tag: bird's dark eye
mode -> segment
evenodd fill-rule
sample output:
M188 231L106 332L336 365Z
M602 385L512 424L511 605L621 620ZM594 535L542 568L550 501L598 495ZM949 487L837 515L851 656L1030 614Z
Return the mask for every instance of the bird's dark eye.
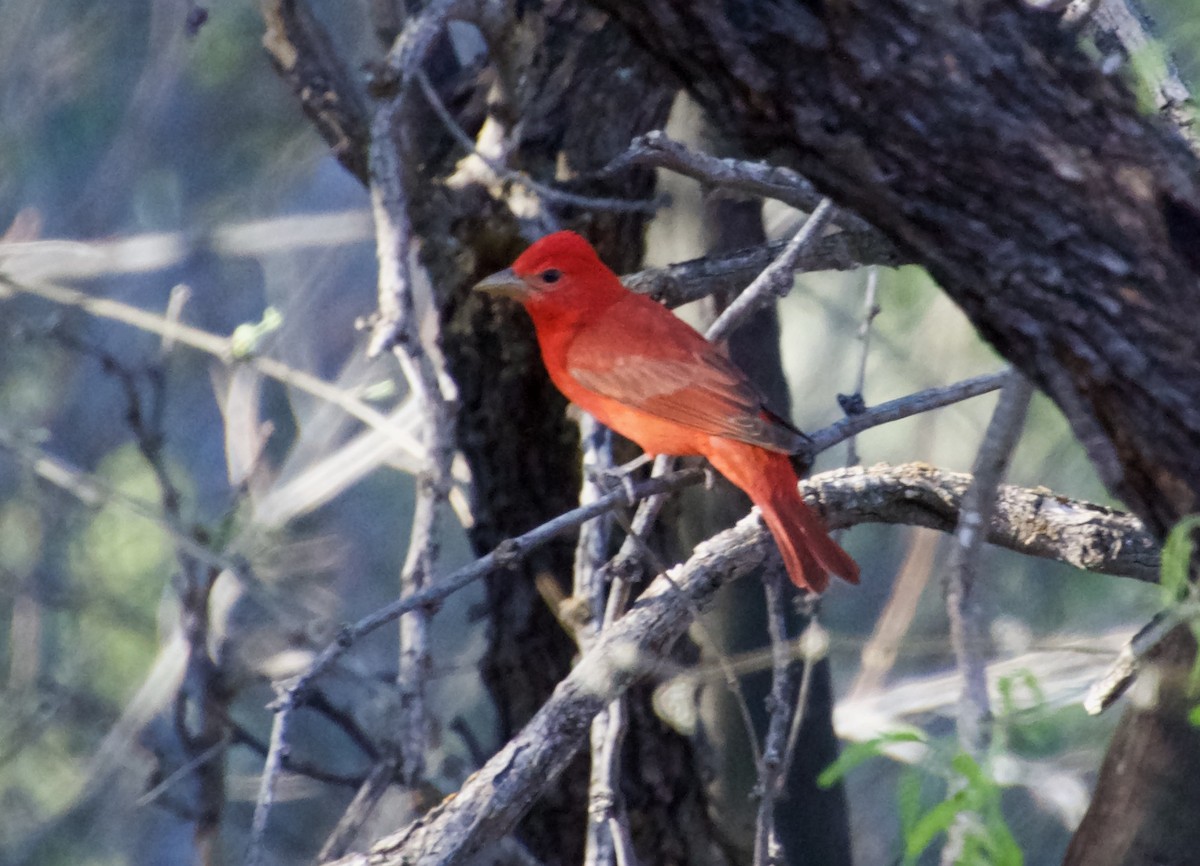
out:
M540 274L541 280L545 283L556 283L561 277L561 270L551 268L544 271Z

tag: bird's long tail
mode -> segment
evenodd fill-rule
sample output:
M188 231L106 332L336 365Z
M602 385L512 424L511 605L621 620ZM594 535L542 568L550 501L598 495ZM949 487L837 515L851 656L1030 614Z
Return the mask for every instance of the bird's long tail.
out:
M798 490L798 478L787 456L741 442L714 439L708 458L719 472L744 491L760 509L763 519L776 541L791 580L796 586L820 593L827 588L830 572L854 584L859 582L859 566L829 535L821 520L804 502Z

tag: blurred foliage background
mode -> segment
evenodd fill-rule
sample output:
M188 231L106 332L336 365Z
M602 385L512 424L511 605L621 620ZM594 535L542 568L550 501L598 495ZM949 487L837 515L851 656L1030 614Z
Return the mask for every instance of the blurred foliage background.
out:
M231 597L217 647L255 647L234 715L248 739L266 739L270 671L287 668L289 653L393 597L406 538L413 483L396 452L378 441L354 468L331 461L359 440L363 427L321 399L242 364L131 322L130 311L146 311L221 338L278 310L281 325L262 334L253 352L329 381L385 414L400 404L402 380L387 362L366 360L355 320L373 310L375 261L366 193L328 154L259 47L263 24L254 3L214 3L204 26L190 34L186 1L4 0L0 19L0 275L0 418L0 861L13 864L190 863L190 818L170 779L156 776L169 735L158 715L179 674L163 627L177 606L176 534L198 532L223 554L248 561L262 585L255 598ZM1079 819L1114 717L1086 718L1077 701L1118 640L1156 608L1154 588L990 550L982 603L993 619L994 654L1012 671L1013 701L1002 710L1005 815L1030 864L1057 862L1073 821ZM898 795L938 799L955 697L939 571L949 545L932 532L861 526L842 539L864 568L861 587L834 586L824 603L844 738L868 739L899 720L923 727L932 739L914 788L906 761L870 760L847 777L858 862L887 863L899 851ZM880 305L865 377L869 405L1001 366L920 269L878 273ZM783 354L799 425L813 429L839 417L835 394L853 391L866 273L805 275L783 304ZM443 737L434 775L449 791L496 742L472 666L481 644L468 590L436 618L438 710L472 735ZM968 472L995 396L873 430L858 440L863 462L919 460ZM1107 495L1053 406L1037 399L1009 480L1102 503ZM292 780L278 850L308 851L329 830L353 788ZM697 256L699 186L664 175L673 203L651 227L652 265ZM231 751L222 845L235 860L244 844L262 756L243 742ZM1189 0L1159 0L1163 39L1190 81L1200 72L1200 17ZM863 648L889 602L911 618L886 672L863 670ZM339 773L362 772L365 759L336 732L313 723L312 758ZM366 44L361 4L314 3L344 45ZM368 682L394 665L394 637L381 636L356 653ZM108 316L69 296L47 299L37 286L68 286L118 304ZM447 570L470 559L462 534L451 534L443 561ZM180 498L176 517L162 518L163 476ZM1051 650L1074 646L1076 667L1063 674ZM771 232L786 231L792 215L768 209ZM147 443L162 444L157 468L146 456ZM818 469L839 465L840 451L826 455Z

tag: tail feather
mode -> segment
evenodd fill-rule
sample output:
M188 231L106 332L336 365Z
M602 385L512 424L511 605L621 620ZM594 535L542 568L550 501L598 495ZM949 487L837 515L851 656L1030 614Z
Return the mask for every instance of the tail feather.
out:
M798 490L798 479L786 455L767 451L758 447L728 440L714 440L714 448L707 456L720 473L742 489L760 509L764 521L774 537L792 582L800 588L822 593L828 586L830 572L856 585L860 581L858 564L831 538L821 520L804 502Z
M794 498L774 497L770 500L758 502L764 521L775 539L792 582L800 588L809 588L818 594L827 588L830 574L834 574L854 584L859 583L859 568L852 558L831 538L819 519L803 501L797 492Z

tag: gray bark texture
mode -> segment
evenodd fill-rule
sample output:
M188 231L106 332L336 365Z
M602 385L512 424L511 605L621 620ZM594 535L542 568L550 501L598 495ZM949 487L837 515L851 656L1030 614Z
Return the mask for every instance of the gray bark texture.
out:
M1196 270L1200 269L1200 176L1195 158L1176 130L1160 118L1143 114L1119 75L1105 74L1053 17L1012 0L935 3L918 0L595 0L686 86L720 126L751 154L768 154L803 173L821 190L881 229L907 255L926 266L989 342L1059 404L1108 486L1161 537L1179 517L1195 511L1200 490L1200 307ZM1200 787L1161 768L1189 766L1200 752L1200 736L1180 720L1174 701L1166 697L1159 706L1127 715L1102 771L1090 813L1073 841L1069 863L1192 863L1200 846L1200 823L1180 819L1200 809ZM1189 658L1178 645L1165 647L1163 661Z
M549 179L561 155L581 178L619 153L632 136L662 124L673 88L685 86L734 147L797 170L891 239L902 260L924 264L986 339L1060 406L1106 482L1160 539L1180 516L1197 510L1200 487L1200 292L1200 172L1185 142L1164 120L1143 114L1119 75L1106 74L1053 17L1012 0L594 0L590 5L518 3L505 55L490 58L510 121L521 118L514 165ZM475 543L481 550L570 507L579 481L575 434L542 371L527 327L517 315L498 314L466 296L474 279L509 262L520 247L516 221L483 187L441 185L458 156L431 117L425 188L412 197L414 226L441 297L447 360L461 390L459 437L477 484ZM1068 862L1095 864L1188 863L1200 848L1200 788L1193 773L1162 771L1196 764L1200 738L1183 722L1169 674L1160 704L1128 714L1105 762L1091 811L1073 842ZM488 614L493 625L491 682L507 737L530 718L569 669L572 647L531 589L536 572L565 579L571 556L565 544L528 569L490 581ZM264 2L272 35L293 34L267 47L348 170L361 174L364 125L328 41L286 0ZM582 831L582 778L568 771L524 827L524 837L545 863L576 862ZM636 266L643 221L630 214L566 215L566 223L585 229L615 268ZM485 111L478 71L449 66L430 72L470 133ZM646 826L674 835L664 849L682 852L711 834L690 803L684 823L656 818ZM648 176L629 173L572 191L637 198L650 190ZM469 802L461 795L392 848L402 859L419 846L414 840ZM585 689L566 739L582 738L591 710L608 700ZM475 815L499 832L533 803L524 795L497 814ZM1186 666L1190 649L1181 638L1163 648L1162 663ZM695 766L674 750L687 746L669 739L664 767ZM544 774L567 766L560 754L534 770ZM558 690L564 698L579 683L573 674Z

